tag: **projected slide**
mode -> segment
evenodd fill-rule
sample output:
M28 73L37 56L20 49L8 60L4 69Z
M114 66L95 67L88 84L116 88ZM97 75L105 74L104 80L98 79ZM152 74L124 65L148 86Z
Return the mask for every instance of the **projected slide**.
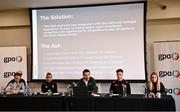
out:
M91 76L98 80L112 80L116 79L116 69L121 68L124 70L124 78L128 80L145 80L145 68L144 33L144 3L133 3L129 4L124 4L104 5L92 6L74 7L62 8L40 9L32 9L32 23L33 65L33 79L44 79L47 72L51 72L54 79L67 80L76 80L82 78L82 71L85 69L89 69L91 72Z

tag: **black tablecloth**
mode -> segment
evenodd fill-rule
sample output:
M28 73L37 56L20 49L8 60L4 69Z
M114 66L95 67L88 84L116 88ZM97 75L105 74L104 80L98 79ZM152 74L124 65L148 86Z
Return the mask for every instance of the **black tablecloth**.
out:
M10 96L0 97L0 110L17 110L15 111L22 110L30 111L37 110L65 110L63 111L70 110L78 110L85 110L83 111L91 110L98 111L109 110L113 111L120 110L124 111L125 110L132 111L130 110L137 111L141 110L146 111L155 111L153 110L160 111L175 111L175 101L172 97L168 95L161 98L146 98L142 96L138 95L129 95L131 96L123 97L93 97L91 96L87 97L83 96L82 97L78 96Z
M65 110L64 105L64 98L60 96L54 97L56 96L32 96L34 97L28 96L29 97L25 96L17 96L13 95L15 96L0 97L0 110L11 110L9 111L13 110L17 111L22 110L28 111L41 110Z

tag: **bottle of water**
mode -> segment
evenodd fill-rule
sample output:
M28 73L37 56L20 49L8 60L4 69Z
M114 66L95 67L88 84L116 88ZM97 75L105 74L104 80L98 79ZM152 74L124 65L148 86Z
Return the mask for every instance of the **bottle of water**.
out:
M148 98L148 90L146 86L142 86L144 87L144 94L145 98Z
M124 84L122 84L123 90L123 96L126 97L127 95L127 86Z
M72 85L70 83L67 88L67 96L71 96L72 94Z
M74 88L76 88L78 86L76 82L73 82L72 85L72 97L74 94Z
M26 91L29 97L30 96L33 94L31 87L27 85L26 89L28 89Z
M4 91L5 93L4 88L5 87L1 87L1 93L0 91L1 95L4 95Z
M47 93L48 96L52 95L52 94L51 90L48 90Z
M113 96L113 92L114 91L110 90L110 95L108 96Z

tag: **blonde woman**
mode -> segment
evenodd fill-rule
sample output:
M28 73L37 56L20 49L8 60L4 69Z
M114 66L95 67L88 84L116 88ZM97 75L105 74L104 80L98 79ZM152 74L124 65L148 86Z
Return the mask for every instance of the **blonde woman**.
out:
M160 82L159 78L156 72L153 72L150 76L150 80L147 84L147 86L149 91L149 95L154 97L159 91L162 95L164 95L166 94L165 88L162 82Z

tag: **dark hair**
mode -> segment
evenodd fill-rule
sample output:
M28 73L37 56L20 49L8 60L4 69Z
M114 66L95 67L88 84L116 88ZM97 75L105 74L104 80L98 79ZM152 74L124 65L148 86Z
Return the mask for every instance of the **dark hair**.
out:
M84 69L83 72L83 76L84 74L84 73L89 72L90 74L90 70L88 69Z
M117 68L116 73L122 72L123 74L123 70L122 69L118 69Z
M22 76L22 73L18 72L17 72L13 75L16 76Z
M47 78L48 75L52 75L49 71L46 75Z

